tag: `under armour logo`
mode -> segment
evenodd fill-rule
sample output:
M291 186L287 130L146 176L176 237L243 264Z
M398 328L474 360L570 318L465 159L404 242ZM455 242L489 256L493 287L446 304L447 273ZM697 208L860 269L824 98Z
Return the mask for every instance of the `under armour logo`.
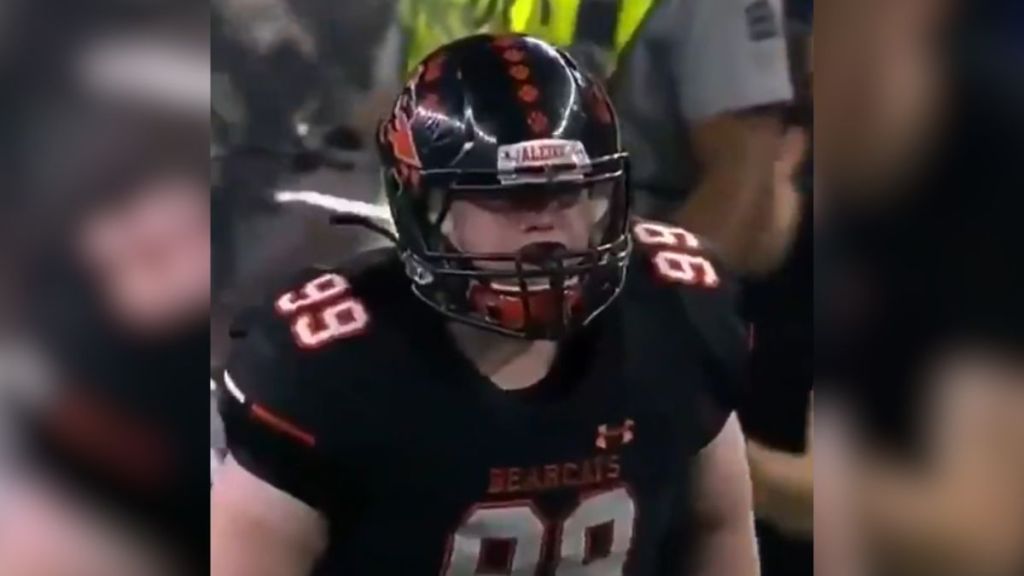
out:
M616 427L603 424L597 427L597 434L594 445L603 450L619 445L629 444L634 439L634 421L627 418L621 426Z

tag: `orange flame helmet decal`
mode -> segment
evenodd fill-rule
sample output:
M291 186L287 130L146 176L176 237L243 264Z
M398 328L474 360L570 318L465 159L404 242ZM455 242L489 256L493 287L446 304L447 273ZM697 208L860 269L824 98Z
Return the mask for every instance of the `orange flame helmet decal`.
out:
M394 158L408 165L418 168L422 167L416 147L411 125L411 119L412 108L409 95L404 93L396 103L392 120L384 125L384 136L393 153Z

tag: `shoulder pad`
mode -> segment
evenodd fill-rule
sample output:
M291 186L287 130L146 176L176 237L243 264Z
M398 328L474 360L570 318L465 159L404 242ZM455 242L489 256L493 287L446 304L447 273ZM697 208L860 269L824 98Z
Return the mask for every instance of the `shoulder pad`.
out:
M378 344L376 334L388 320L382 316L382 304L405 284L384 281L385 276L392 278L390 260L376 259L371 264L305 270L260 306L249 309L239 315L232 327L232 347L223 378L223 391L230 394L229 400L243 404L257 416L271 416L304 434L291 434L301 440L316 434L308 428L315 428L324 402L337 400L344 387L372 370L368 364L381 355L373 353Z
M671 297L650 299L659 302L681 302L682 306L672 306L681 317L681 321L693 326L706 350L720 370L727 384L723 389L729 402L735 402L745 375L746 360L749 347L747 329L739 314L740 287L736 279L723 265L706 240L680 227L650 220L633 220L632 231L635 247L629 283L644 293L674 293Z
M321 350L346 341L354 341L371 330L376 314L372 311L395 292L394 273L399 263L393 251L373 251L337 267L317 267L305 269L291 278L288 282L272 291L262 305L246 310L237 317L232 326L232 336L236 341L245 339L252 332L262 332L274 336L274 344L286 349L293 348L310 352Z
M633 240L637 255L646 261L647 271L664 284L685 288L703 289L703 291L714 291L721 288L729 288L729 278L723 276L724 271L707 242L703 238L680 227L650 220L635 219L631 224Z

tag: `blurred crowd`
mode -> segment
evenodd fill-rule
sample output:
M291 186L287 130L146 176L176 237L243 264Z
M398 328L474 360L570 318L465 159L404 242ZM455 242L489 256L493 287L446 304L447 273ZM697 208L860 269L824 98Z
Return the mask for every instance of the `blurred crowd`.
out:
M0 542L0 574L32 574L9 551L62 548L92 574L198 573L162 560L169 554L195 566L205 561L205 494L219 439L215 420L208 435L208 374L230 347L227 319L277 280L309 264L335 263L379 239L331 223L333 213L355 210L386 222L372 147L376 127L416 60L444 41L481 31L527 32L564 46L609 87L633 156L637 209L645 216L680 223L711 238L745 281L743 312L753 331L752 378L741 416L747 433L764 574L1010 576L1024 570L1024 373L1021 355L1020 191L1024 188L1024 10L1012 0L822 0L793 2L718 0L748 7L729 22L696 1L590 2L568 34L559 24L559 0L474 2L455 0L220 0L188 2L0 1ZM763 54L733 54L728 34L765 38ZM93 523L100 529L95 561L73 529ZM40 518L33 530L13 530L4 515ZM4 449L13 428L31 449Z

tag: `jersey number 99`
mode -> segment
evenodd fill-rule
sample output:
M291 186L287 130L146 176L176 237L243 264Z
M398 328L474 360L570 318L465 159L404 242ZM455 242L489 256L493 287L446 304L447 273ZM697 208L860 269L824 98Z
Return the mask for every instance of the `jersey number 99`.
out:
M346 279L336 273L327 273L312 280L299 289L279 296L274 307L279 314L291 319L291 330L294 340L300 347L310 349L319 347L338 339L354 336L364 331L370 319L362 301L348 295L351 286Z
M624 486L612 490L594 493L583 497L577 507L560 523L547 522L530 500L476 505L450 539L442 576L458 576L478 574L502 574L512 576L531 576L539 573L549 541L556 549L552 559L556 566L553 572L556 576L618 575L623 573L634 530L635 506L632 498Z
M657 274L666 281L712 288L718 286L720 280L710 261L703 257L688 252L700 248L699 240L695 235L681 228L650 222L640 222L634 226L634 237L641 243L653 249L652 260Z

